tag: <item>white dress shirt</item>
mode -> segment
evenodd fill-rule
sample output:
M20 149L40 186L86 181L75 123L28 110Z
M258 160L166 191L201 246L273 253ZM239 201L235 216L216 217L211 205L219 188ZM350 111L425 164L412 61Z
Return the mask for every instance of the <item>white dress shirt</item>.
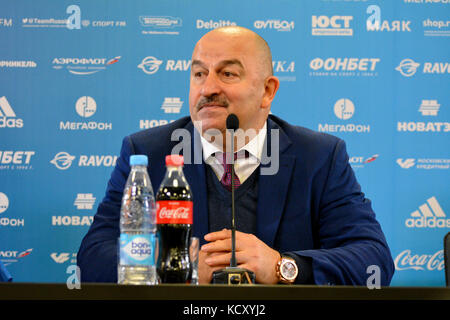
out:
M262 153L267 131L267 121L255 137L237 151L237 158L234 163L235 173L239 179L241 184L257 169L261 162ZM224 169L222 164L223 154L222 148L220 148L216 145L207 141L202 135L201 140L203 151L203 160L212 168L219 180L221 180L224 173ZM245 156L245 150L249 155L248 159Z

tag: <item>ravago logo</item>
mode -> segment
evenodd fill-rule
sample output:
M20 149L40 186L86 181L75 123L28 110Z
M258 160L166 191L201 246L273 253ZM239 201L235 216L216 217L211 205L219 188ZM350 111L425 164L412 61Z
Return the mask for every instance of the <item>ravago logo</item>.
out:
M55 157L49 162L53 164L54 164L57 168L61 170L65 170L69 168L72 164L72 162L75 158L75 156L73 156L66 152L59 152L59 153L55 155Z
M8 209L9 205L9 200L5 193L0 192L0 213L2 213L6 211Z
M353 36L353 30L350 26L350 22L354 18L351 16L334 16L330 17L326 16L318 16L312 15L312 36Z
M399 71L402 75L406 77L410 77L414 75L416 73L417 69L420 65L420 64L415 62L411 59L405 59L400 62L399 66L396 67L395 70Z
M418 271L428 270L431 271L435 270L440 271L444 270L445 265L443 253L443 249L433 254L412 254L411 250L405 250L396 257L394 261L395 269L400 271L412 269Z
M23 126L23 119L17 118L15 113L5 96L1 97L0 98L0 128L22 128Z
M406 227L411 228L450 228L450 219L446 219L446 215L439 204L436 198L433 196L427 200L427 203L422 204L419 209L411 213L411 218L408 218L405 222Z
M77 75L88 75L93 74L106 69L107 67L116 63L120 60L121 56L117 56L109 60L106 58L54 58L52 62L53 68L59 70L65 68L71 73Z
M159 69L159 68L163 61L151 56L144 58L140 64L139 63L138 68L142 69L146 74L152 74L156 73Z

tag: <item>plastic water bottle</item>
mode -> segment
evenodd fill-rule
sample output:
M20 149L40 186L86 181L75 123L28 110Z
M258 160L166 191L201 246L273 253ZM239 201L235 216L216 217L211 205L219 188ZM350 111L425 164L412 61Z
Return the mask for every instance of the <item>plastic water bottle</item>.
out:
M130 159L131 171L127 180L124 191L122 201L120 219L119 259L118 266L118 284L151 285L158 284L158 278L155 265L156 235L156 213L155 200L150 178L147 171L148 158L144 155L132 155Z

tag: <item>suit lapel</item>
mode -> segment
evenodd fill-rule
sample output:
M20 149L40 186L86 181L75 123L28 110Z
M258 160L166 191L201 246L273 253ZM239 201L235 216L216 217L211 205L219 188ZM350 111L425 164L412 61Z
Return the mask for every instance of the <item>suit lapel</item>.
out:
M260 167L258 204L257 215L257 237L266 243L268 246L273 247L275 238L285 205L286 197L288 193L292 172L295 162L295 157L284 153L291 143L290 140L280 127L269 118L268 123L267 137L265 143L261 166ZM273 163L267 163L269 159L268 156L272 158L272 162L275 158L273 153L279 151L279 166L278 171L274 174L268 175L267 172L269 168ZM271 138L271 133L273 129L278 129L279 135L279 144ZM266 150L270 151L267 154Z

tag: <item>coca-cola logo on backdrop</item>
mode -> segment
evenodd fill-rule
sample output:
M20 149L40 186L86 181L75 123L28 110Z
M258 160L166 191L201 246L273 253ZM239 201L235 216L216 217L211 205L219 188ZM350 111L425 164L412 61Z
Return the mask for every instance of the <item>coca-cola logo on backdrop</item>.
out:
M443 250L439 250L433 254L412 254L411 250L407 249L398 254L394 261L396 270L407 270L411 269L419 271L422 270L427 270L432 271L434 270L441 271L445 268Z

